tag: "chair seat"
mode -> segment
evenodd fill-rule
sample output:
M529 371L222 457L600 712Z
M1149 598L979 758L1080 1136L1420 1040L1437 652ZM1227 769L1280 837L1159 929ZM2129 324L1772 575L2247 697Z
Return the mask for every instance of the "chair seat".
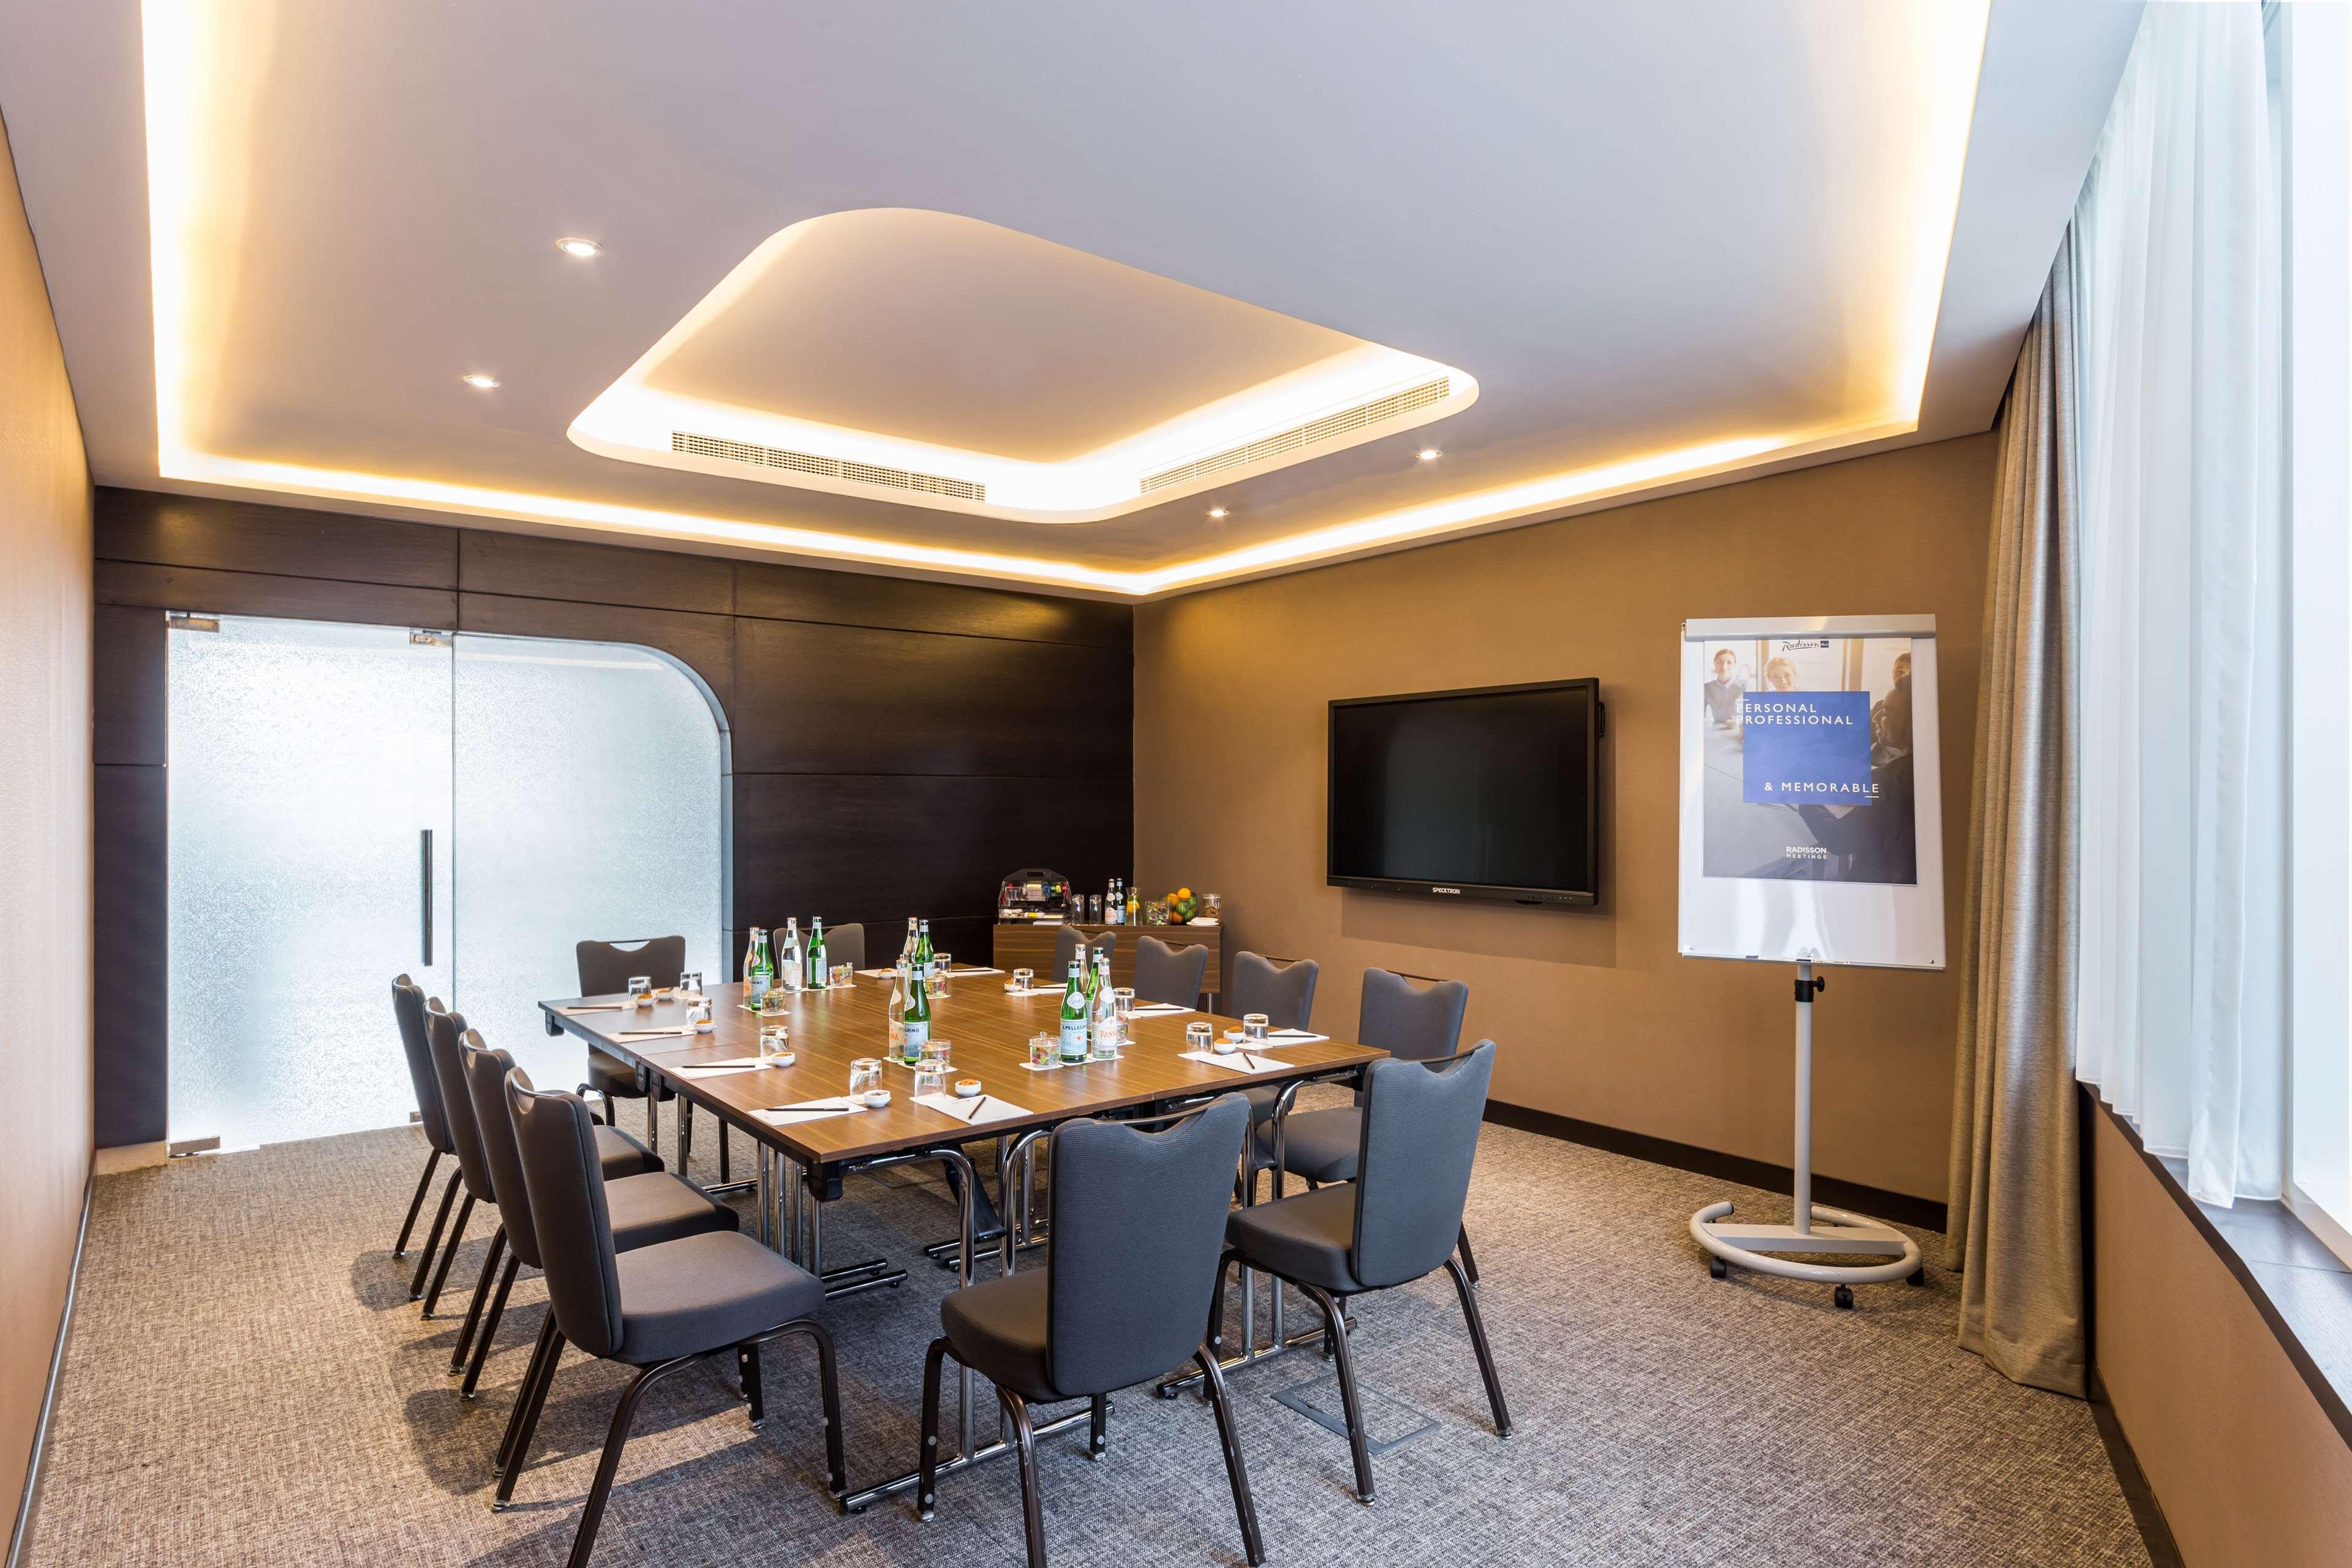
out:
M1356 1192L1351 1184L1340 1184L1231 1212L1227 1219L1226 1238L1244 1261L1296 1281L1352 1295L1365 1289L1352 1272L1349 1256L1354 1228Z
M1286 1119L1284 1130L1284 1163L1287 1172L1321 1183L1350 1182L1356 1177L1361 1138L1361 1114L1356 1107L1345 1106L1325 1110L1293 1113ZM1257 1160L1261 1166L1271 1166L1274 1153L1273 1127L1270 1119L1256 1130Z
M824 1301L824 1288L814 1276L738 1231L718 1231L619 1253L615 1259L622 1321L621 1344L614 1359L638 1365L713 1351L741 1342L814 1312Z
M734 1209L716 1202L686 1182L665 1172L627 1176L605 1182L604 1192L615 1248L626 1251L700 1234L740 1229L740 1220Z
M597 1124L593 1130L604 1179L610 1181L663 1170L665 1163L634 1137L610 1125Z
M602 1049L591 1047L588 1053L586 1083L606 1100L645 1098L645 1092L635 1068ZM657 1097L664 1101L673 1099L673 1092L665 1086Z
M991 1381L1032 1401L1049 1402L1064 1397L1050 1386L1047 1358L1048 1272L1042 1268L982 1281L950 1293L940 1301L941 1325L958 1360Z

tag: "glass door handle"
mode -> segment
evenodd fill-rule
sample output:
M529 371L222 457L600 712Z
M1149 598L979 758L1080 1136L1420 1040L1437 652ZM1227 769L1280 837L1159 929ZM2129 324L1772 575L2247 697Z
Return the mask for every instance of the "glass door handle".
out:
M420 829L420 966L428 968L433 964L434 910L432 828Z

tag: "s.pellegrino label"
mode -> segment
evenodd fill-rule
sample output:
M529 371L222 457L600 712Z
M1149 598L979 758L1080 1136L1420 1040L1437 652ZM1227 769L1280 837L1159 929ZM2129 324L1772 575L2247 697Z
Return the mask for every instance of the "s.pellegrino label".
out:
M930 1037L931 1026L931 1008L926 982L919 970L910 970L908 979L908 994L903 1024L904 1036L902 1050L905 1061L912 1062L919 1059Z
M1083 962L1075 959L1069 965L1068 977L1061 1005L1059 1028L1059 1056L1064 1062L1083 1061L1088 1054L1089 1013L1083 975Z

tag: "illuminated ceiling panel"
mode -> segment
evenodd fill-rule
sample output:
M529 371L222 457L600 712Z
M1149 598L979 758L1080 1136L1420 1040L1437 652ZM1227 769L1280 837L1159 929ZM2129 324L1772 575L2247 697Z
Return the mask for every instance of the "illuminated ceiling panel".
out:
M1987 426L2127 49L2136 8L1990 0L1700 0L1668 9L1583 0L1484 19L1403 0L1313 0L1251 15L1139 0L1071 29L1048 13L883 0L824 14L688 0L656 7L589 0L534 17L458 0L353 7L208 0L78 7L0 0L0 88L97 479L406 516L461 514L515 529L1144 598Z

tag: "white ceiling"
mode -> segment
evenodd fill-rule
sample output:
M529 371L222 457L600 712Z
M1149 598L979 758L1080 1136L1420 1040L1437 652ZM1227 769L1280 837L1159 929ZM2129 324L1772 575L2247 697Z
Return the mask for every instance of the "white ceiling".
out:
M1159 0L950 7L902 0L800 8L695 0L324 6L299 0L160 0L145 23L134 0L0 0L0 96L99 479L402 515L478 512L507 526L729 552L812 554L863 566L1142 596L1988 426L2087 162L2140 7L2086 0L1794 0L1432 5L1392 0L1216 8ZM956 215L1066 248L1062 273L1022 265L1017 244L954 277L926 254L831 256L823 279L714 347L698 373L802 416L1038 459L1066 455L1356 338L1459 368L1477 381L1476 405L1442 421L1099 521L1058 527L617 461L566 439L572 423L767 238L808 218L880 208ZM1093 289L1117 264L1168 281L1155 297ZM607 247L589 263L552 248L567 234Z

